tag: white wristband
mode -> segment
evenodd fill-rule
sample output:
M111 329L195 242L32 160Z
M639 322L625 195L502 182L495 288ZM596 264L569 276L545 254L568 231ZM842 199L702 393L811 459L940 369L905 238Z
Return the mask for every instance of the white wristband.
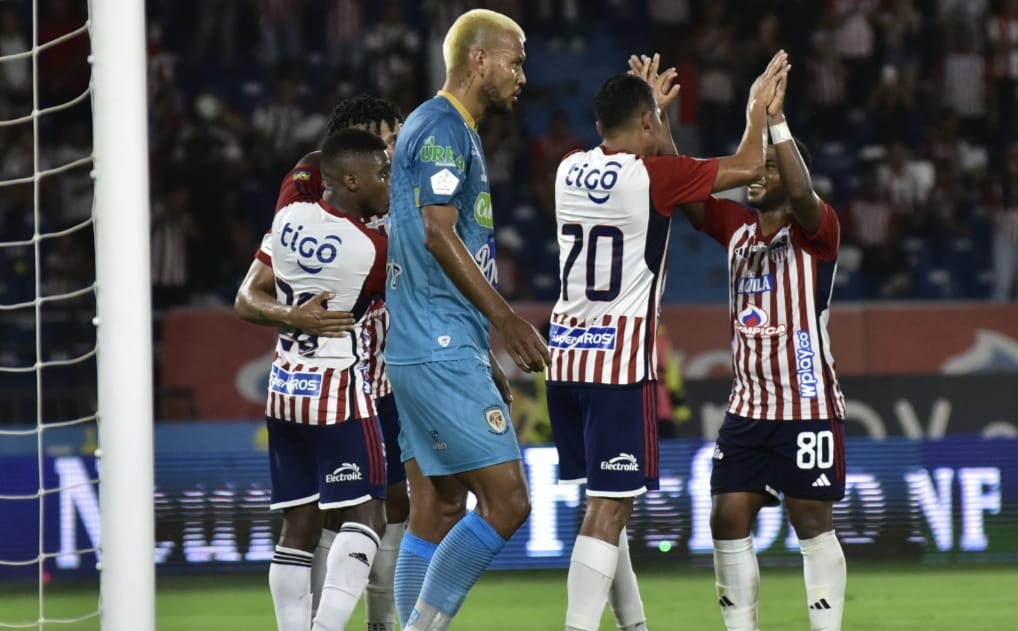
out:
M772 144L777 144L794 139L789 129L789 127L786 121L783 121L775 125L770 125L769 128Z

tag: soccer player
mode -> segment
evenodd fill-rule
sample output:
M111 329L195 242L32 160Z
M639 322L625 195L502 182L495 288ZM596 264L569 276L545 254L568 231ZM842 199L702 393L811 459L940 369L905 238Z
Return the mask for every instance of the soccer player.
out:
M272 484L272 509L284 511L283 527L269 573L269 582L280 631L336 631L344 628L367 584L370 569L385 528L385 453L375 403L368 391L360 361L362 353L361 335L369 305L384 292L386 237L363 224L368 217L385 213L388 203L390 164L385 144L375 133L347 128L328 136L318 157L319 169L304 167L293 170L285 179L272 226L256 256L262 265L271 266L274 294L256 283L260 275L249 273L238 293L237 310L245 319L281 327L270 375L266 411ZM341 526L330 549L321 601L312 627L311 569L313 550L321 535L324 513L334 513ZM320 173L321 182L313 181L312 172Z
M396 559L409 511L406 478L398 444L399 419L384 363L383 352L389 314L381 297L370 306L363 329L367 348L365 363L369 385L375 402L385 444L387 485L385 505L387 525L369 575L369 582L365 593L367 626L370 631L393 631L395 627L395 608L393 586ZM334 108L328 124L327 135L349 128L362 129L376 134L384 141L391 158L404 117L398 107L389 101L371 95L361 94L342 101ZM316 613L323 588L329 551L340 526L336 513L326 513L322 533L314 552L311 575L312 587L312 611ZM238 296L238 309L244 313L256 314L249 301L251 291L260 291L268 299L275 299L275 280L271 267L255 258ZM321 196L320 151L314 151L303 157L294 168L293 173L307 173L307 179L285 178L280 195L285 194L291 182L300 183L303 194L313 198ZM384 217L372 216L367 223L384 230ZM345 318L345 312L329 311L322 316L336 319Z
M386 298L392 312L385 357L401 417L400 444L410 486L411 509L408 530L403 539L396 570L396 602L405 630L445 630L483 571L529 515L530 504L519 448L509 414L509 387L504 375L491 355L490 326L500 333L507 351L523 371L542 370L548 358L545 341L532 325L516 314L495 289L496 277L492 204L483 149L476 128L478 118L490 111L512 109L524 84L524 33L517 23L503 14L477 8L460 15L447 32L443 47L447 77L442 91L410 113L397 142L391 194L391 225ZM462 517L468 488L477 496L477 509Z
M565 626L567 630L596 630L614 581L629 585L612 602L623 629L646 629L646 621L629 558L625 530L636 496L657 487L658 463L655 338L664 279L671 216L679 205L709 198L711 193L756 181L763 172L766 105L788 65L784 51L777 54L750 90L745 134L734 156L702 160L677 155L661 113L678 94L674 68L657 78L658 55L652 61L655 84L631 73L610 78L595 96L594 113L602 144L593 150L570 154L563 159L556 174L555 201L560 250L561 292L553 311L549 340L551 359L547 372L549 410L558 450L560 480L586 484L587 509L573 548L567 582L568 601Z
M839 216L814 191L808 169L809 154L790 132L783 111L785 78L767 107L770 138L764 175L748 186L748 208L729 200L713 199L683 208L693 225L727 247L734 378L729 404L713 456L711 521L718 599L728 630L757 630L759 570L750 529L761 508L784 501L800 543L811 629L835 631L841 628L846 582L845 559L833 526L833 503L843 497L845 488L844 400L835 375L827 324L840 238Z

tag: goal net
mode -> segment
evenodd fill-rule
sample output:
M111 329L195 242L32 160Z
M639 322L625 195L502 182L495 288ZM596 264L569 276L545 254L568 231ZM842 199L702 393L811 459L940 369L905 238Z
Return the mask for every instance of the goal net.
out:
M0 248L0 522L6 526L0 540L0 589L6 593L0 612L0 628L138 630L154 629L151 318L149 305L148 180L145 97L144 3L109 0L0 3ZM66 586L74 587L76 598L60 598Z

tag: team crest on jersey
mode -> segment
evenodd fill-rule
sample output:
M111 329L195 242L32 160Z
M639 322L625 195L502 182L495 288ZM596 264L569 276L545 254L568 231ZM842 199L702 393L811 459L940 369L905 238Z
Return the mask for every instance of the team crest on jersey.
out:
M507 431L508 423L505 415L503 411L500 407L495 406L485 410L485 419L490 431L495 434L503 434Z
M787 239L780 239L770 244L768 248L768 255L771 260L777 263L786 259L789 251L789 245Z
M786 328L785 324L769 325L769 316L766 311L754 305L749 305L737 314L736 329L742 334L748 337L767 337L785 334Z
M303 182L310 181L311 177L311 172L305 168L300 170L296 171L292 174L292 180L298 182Z

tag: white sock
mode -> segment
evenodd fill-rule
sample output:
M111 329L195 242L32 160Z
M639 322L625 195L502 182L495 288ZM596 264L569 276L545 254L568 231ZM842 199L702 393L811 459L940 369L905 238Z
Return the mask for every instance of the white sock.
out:
M312 602L312 615L316 614L321 597L327 568L327 561L329 552L337 534L334 530L323 529L319 540L313 553L313 558L311 568L311 587L313 599Z
M580 535L575 539L567 580L568 602L565 625L567 631L597 631L613 580L615 575L619 557L619 547L592 537Z
M407 522L398 522L387 525L369 574L369 579L365 594L367 631L395 631L394 573L400 546Z
M310 627L312 618L311 609L310 577L312 553L300 550L277 545L269 571L269 584L279 631L305 631Z
M714 540L714 562L718 600L726 626L729 631L758 631L757 610L759 591L759 569L751 535L743 539L731 540Z
M373 530L365 525L353 522L346 522L342 526L333 543L328 556L328 566L320 603L311 631L343 631L367 585L370 568L378 549L379 541Z
M840 631L842 619L847 578L845 555L833 530L828 531L809 539L800 540L810 622L812 631Z
M646 615L640 593L636 575L633 569L630 555L627 529L623 528L619 536L618 555L618 561L614 579L609 594L609 600L620 630L624 631L644 631L648 629L646 622Z

